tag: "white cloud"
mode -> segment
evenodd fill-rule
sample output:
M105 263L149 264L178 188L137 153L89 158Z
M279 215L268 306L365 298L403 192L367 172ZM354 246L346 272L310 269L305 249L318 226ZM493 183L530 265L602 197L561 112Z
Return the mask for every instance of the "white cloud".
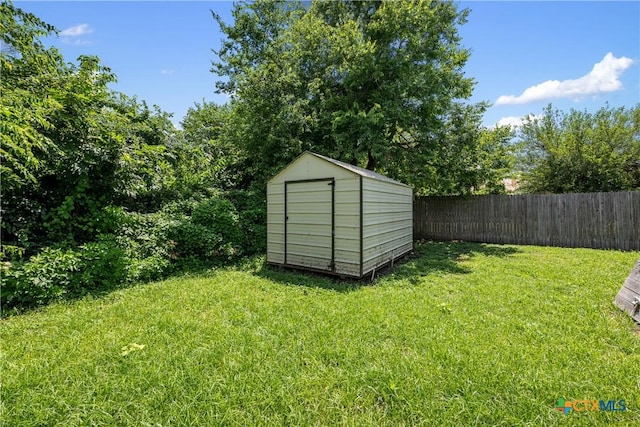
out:
M510 116L501 118L496 124L496 127L501 126L511 126L512 128L516 128L522 126L526 122L539 120L545 116L543 114L535 115L530 114L526 116Z
M93 31L88 24L80 24L68 28L60 32L60 35L64 37L78 37L92 33Z
M70 44L76 46L82 46L91 44L91 41L87 40L76 39L74 40L67 39L63 41L68 44Z
M86 45L91 44L91 41L87 40L82 37L92 33L93 29L87 24L80 24L67 28L60 32L61 39L63 43L78 46Z
M174 71L175 70L167 69L162 69L161 72L162 75L173 75Z
M567 98L578 100L585 96L617 91L623 87L619 79L622 73L633 64L633 60L626 57L617 58L611 53L607 53L601 62L596 63L591 71L586 75L577 79L571 79L562 81L550 80L528 88L520 96L508 95L501 96L496 100L496 105L524 104L557 98Z
M507 116L509 117L504 117L499 120L496 124L496 126L509 126L516 127L521 125L523 121L523 117L513 116Z

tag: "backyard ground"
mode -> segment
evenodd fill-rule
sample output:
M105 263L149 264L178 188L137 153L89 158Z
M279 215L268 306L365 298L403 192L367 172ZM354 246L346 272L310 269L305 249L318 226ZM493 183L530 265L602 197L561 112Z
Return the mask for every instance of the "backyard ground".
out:
M415 256L372 284L343 281L268 268L258 258L241 266L187 275L8 317L1 321L1 424L9 426L52 425L116 425L121 426L226 425L640 425L640 337L631 319L611 303L640 254L632 252L453 243L427 243L418 245ZM559 400L615 400L618 410L622 399L627 411L575 411L565 414L554 409Z

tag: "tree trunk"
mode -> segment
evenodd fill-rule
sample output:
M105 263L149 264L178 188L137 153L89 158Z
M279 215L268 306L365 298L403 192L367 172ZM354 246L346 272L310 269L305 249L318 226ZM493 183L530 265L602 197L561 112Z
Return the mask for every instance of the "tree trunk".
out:
M368 152L368 162L366 166L366 169L373 171L375 168L377 164L377 160L372 154L370 149Z

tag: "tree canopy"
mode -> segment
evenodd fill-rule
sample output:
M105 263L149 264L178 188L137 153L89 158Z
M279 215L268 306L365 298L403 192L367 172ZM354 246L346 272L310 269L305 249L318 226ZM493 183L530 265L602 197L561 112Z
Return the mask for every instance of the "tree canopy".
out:
M0 7L1 40L0 61L0 146L2 182L5 189L20 186L26 182L35 180L34 174L40 165L38 155L51 149L51 142L43 132L52 127L50 116L62 108L60 96L61 77L67 70L58 51L52 48L47 48L40 42L40 37L56 34L55 28L45 23L32 14L24 12L9 2L1 2Z
M250 173L257 182L263 182L285 164L305 150L311 150L386 174L413 185L418 193L465 194L486 184L478 168L481 155L480 136L480 120L486 106L467 104L475 82L462 72L470 52L462 47L458 27L466 22L468 10L461 10L451 1L393 2L368 1L352 2L312 2L307 8L299 2L259 1L237 3L233 12L235 23L226 25L219 16L214 15L226 37L211 70L223 78L217 84L218 90L232 97L232 114L238 121L237 141L249 154Z
M528 192L549 192L554 193L615 191L640 189L640 104L632 108L612 108L607 105L592 113L572 109L569 113L562 112L549 105L540 119L531 118L525 122L518 134L521 140L519 153L520 167L523 171L524 190Z
M177 199L195 190L190 182L208 167L206 160L189 158L191 164L187 173L181 133L171 124L170 115L156 107L150 108L144 103L108 88L108 84L116 81L116 75L95 56L80 56L76 63L67 63L56 49L44 47L42 37L58 34L55 28L8 2L0 4L2 48L0 56L0 123L2 182L2 233L3 247L10 243L34 251L51 244L80 244L93 240L100 231L100 219L104 208L115 205L142 212L155 211L169 200Z

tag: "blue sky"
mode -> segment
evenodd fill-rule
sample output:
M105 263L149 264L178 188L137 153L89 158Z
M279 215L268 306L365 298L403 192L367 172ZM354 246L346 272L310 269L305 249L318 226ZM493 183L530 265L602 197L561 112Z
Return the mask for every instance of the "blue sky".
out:
M493 104L484 116L484 124L489 127L499 122L515 124L526 114L538 115L549 102L563 110L576 109L594 111L608 102L610 106L633 106L640 102L640 2L528 2L506 1L495 2L467 1L459 5L471 9L468 23L461 27L462 45L473 52L464 71L477 82L471 102L487 101ZM119 77L114 89L173 113L176 125L183 118L189 107L204 100L224 103L228 98L214 93L216 76L209 72L214 49L219 46L221 35L209 10L219 13L227 22L231 22L232 1L158 2L95 2L91 1L57 2L14 1L16 5L57 27L61 32L59 38L48 41L60 49L67 61L74 61L81 54L95 55Z

